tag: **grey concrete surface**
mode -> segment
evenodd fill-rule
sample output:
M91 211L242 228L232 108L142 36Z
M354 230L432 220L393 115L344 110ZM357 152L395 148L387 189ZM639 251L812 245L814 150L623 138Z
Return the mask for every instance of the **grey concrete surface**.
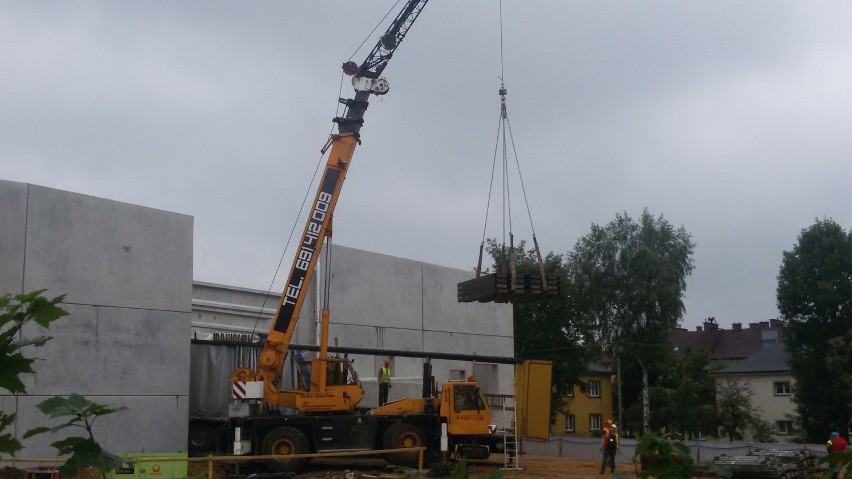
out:
M0 294L18 294L23 292L24 251L25 251L27 185L23 184L0 180Z
M173 452L186 450L192 278L192 217L28 184L0 181L0 252L0 285L5 293L18 293L47 288L47 297L67 295L61 306L71 314L54 322L47 331L30 324L22 333L23 339L47 334L54 338L41 347L24 349L29 356L39 358L33 365L35 373L21 376L29 395L16 397L0 393L0 404L5 412L17 412L16 422L9 427L20 441L27 430L50 423L34 405L54 395L80 394L97 403L129 409L96 421L97 438L114 452ZM47 445L62 437L49 434L22 440L26 457L56 457L56 451Z
M185 452L188 423L186 412L188 408L188 398L184 396L160 396L154 395L134 396L122 395L94 396L86 395L87 399L116 408L125 407L126 409L98 418L94 425L94 435L97 441L112 452L119 453L144 452L148 453ZM34 406L49 397L36 395L18 397L18 434L19 438L25 431L21 427L28 429L38 426L56 426L63 422L59 419L50 419ZM66 437L84 435L83 430L72 429L53 434L41 434L22 441L26 448L18 456L29 458L56 458L56 450L49 444Z
M192 256L192 220L189 216L31 185L27 201L27 227L24 290L47 288L57 294L67 293L66 302L73 303L189 312L191 308Z
M54 338L44 347L31 352L41 359L33 365L35 373L23 377L29 395L66 395L70 393L99 396L123 395L130 396L161 395L188 395L190 328L187 313L80 305L62 305L71 314L53 323L47 333ZM31 325L24 335L39 334L44 330L36 325Z

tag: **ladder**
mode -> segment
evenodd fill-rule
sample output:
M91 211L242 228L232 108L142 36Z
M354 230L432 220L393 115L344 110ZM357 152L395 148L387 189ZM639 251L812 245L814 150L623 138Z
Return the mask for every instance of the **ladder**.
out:
M504 435L504 464L503 469L512 470L523 470L519 463L518 449L517 418L514 397L504 398L503 405Z

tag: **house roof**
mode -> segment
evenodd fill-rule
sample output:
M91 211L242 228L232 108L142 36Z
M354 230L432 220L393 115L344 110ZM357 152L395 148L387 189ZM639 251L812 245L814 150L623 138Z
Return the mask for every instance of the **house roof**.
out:
M766 344L762 350L728 367L719 370L713 373L714 375L731 374L762 373L779 372L786 372L790 371L790 356L786 349L782 344L776 343Z
M591 362L587 364L587 370L589 374L597 373L606 374L611 374L615 371L610 367L604 364L597 362Z
M701 327L697 327L695 331L689 331L685 329L679 329L675 331L671 338L672 345L682 351L689 349L707 351L712 361L740 360L750 357L762 350L765 344L780 343L783 337L783 333L781 321L775 320L754 323L750 323L747 328L743 328L741 323L734 323L733 328L729 330L720 329L714 318L708 318Z

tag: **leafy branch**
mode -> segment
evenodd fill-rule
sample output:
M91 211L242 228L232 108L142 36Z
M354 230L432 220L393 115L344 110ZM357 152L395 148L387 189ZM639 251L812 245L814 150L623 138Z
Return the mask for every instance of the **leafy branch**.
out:
M39 290L30 293L13 296L7 294L0 297L0 388L8 390L11 394L26 394L25 386L19 377L23 374L33 373L32 364L37 359L26 356L21 352L22 348L29 346L38 347L42 346L52 337L40 336L27 340L21 339L21 333L26 324L33 322L47 329L50 323L69 314L57 305L64 300L64 294L49 300L41 295L45 290ZM10 433L1 433L14 422L16 415L0 412L0 453L14 454L22 449L21 443Z
M714 477L731 479L733 474L731 470L711 464L695 464L687 445L680 441L671 441L652 434L645 434L637 443L634 455L634 462L637 468L636 473L637 477L644 478L691 479L695 477ZM643 470L638 470L640 464L644 465Z
M77 471L84 468L93 467L99 470L105 478L106 472L117 468L129 461L104 449L95 441L93 431L93 424L98 417L127 409L126 407L111 407L92 402L80 395L72 394L66 398L55 396L37 404L37 408L50 418L67 418L66 422L54 427L42 427L31 429L24 434L24 439L38 434L47 433L53 434L68 428L83 428L86 433L86 437L69 437L52 443L51 446L57 449L59 455L68 455L72 456L60 467L61 474L71 476L76 475Z

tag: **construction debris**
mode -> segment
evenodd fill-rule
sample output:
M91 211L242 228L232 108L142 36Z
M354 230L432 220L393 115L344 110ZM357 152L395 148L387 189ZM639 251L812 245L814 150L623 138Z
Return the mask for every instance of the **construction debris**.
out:
M764 450L752 452L746 455L736 456L721 455L715 458L713 464L730 469L733 473L733 479L803 479L821 475L822 471L817 464L817 457L814 453L807 451L787 451Z

